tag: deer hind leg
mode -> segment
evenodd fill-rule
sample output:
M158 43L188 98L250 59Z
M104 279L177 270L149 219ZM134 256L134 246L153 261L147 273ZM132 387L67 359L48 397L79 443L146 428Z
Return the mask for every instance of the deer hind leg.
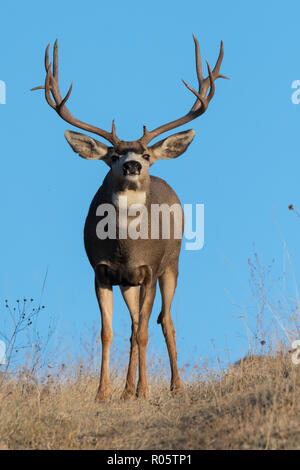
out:
M113 336L112 324L113 304L113 294L111 286L107 287L97 283L95 279L95 288L101 314L102 327L101 330L102 352L101 372L100 377L100 382L96 398L97 401L104 401L109 399L111 393L109 375L109 354Z
M176 287L178 274L177 263L176 264L169 266L164 273L159 279L159 284L161 292L162 302L162 310L156 322L161 324L167 347L170 361L171 373L171 391L178 391L182 386L177 367L177 353L175 337L175 331L170 311L172 302Z
M132 322L132 330L130 342L131 342L130 354L129 363L126 382L125 388L121 396L124 400L133 398L135 395L135 391L136 373L138 361L138 353L137 334L139 318L139 290L138 286L120 286L121 291L126 304L130 313Z
M156 291L156 280L148 283L143 284L140 289L140 304L139 321L137 334L137 338L139 358L139 376L136 393L137 397L141 397L146 398L149 394L147 382L146 371L146 349L148 341L148 326L154 300Z

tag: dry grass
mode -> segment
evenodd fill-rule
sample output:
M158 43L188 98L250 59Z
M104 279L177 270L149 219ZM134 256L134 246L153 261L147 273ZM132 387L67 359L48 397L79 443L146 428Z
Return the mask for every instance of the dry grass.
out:
M85 372L52 376L41 385L24 373L17 378L6 380L0 390L0 449L300 449L300 366L293 365L290 356L278 354L274 357L253 356L228 369L220 378L212 375L205 380L200 376L185 386L183 393L174 397L168 391L168 385L163 377L150 379L150 400L134 400L126 403L119 400L123 385L115 370L112 375L113 392L111 402L104 404L95 403L94 398L98 380L92 373Z

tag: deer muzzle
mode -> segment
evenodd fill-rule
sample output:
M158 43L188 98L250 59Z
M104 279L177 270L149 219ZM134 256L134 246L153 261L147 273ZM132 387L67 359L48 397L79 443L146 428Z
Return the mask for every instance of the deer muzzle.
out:
M130 160L130 161L124 163L123 166L123 172L124 176L131 175L140 175L142 167L141 163L138 163L140 162L134 160Z

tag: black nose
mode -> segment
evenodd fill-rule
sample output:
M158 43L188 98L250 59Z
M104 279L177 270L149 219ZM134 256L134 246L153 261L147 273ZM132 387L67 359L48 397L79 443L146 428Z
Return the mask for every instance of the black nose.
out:
M131 161L125 162L123 165L123 169L124 175L129 175L127 174L134 175L139 175L141 171L142 167L142 165L138 162L133 160Z

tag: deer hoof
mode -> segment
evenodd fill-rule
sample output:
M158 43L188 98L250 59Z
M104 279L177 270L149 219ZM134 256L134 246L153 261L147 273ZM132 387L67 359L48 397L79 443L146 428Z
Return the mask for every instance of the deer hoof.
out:
M171 385L170 389L173 394L178 394L176 393L182 392L182 384L180 378L173 382L175 383L171 383Z
M122 393L120 398L125 401L127 400L131 400L135 398L135 394L133 390L125 389L124 390Z
M138 387L136 393L136 397L139 398L144 398L144 399L148 398L149 394L149 391L147 387Z
M111 395L111 393L110 389L105 389L101 390L101 388L97 393L95 400L97 402L104 402L109 400Z

